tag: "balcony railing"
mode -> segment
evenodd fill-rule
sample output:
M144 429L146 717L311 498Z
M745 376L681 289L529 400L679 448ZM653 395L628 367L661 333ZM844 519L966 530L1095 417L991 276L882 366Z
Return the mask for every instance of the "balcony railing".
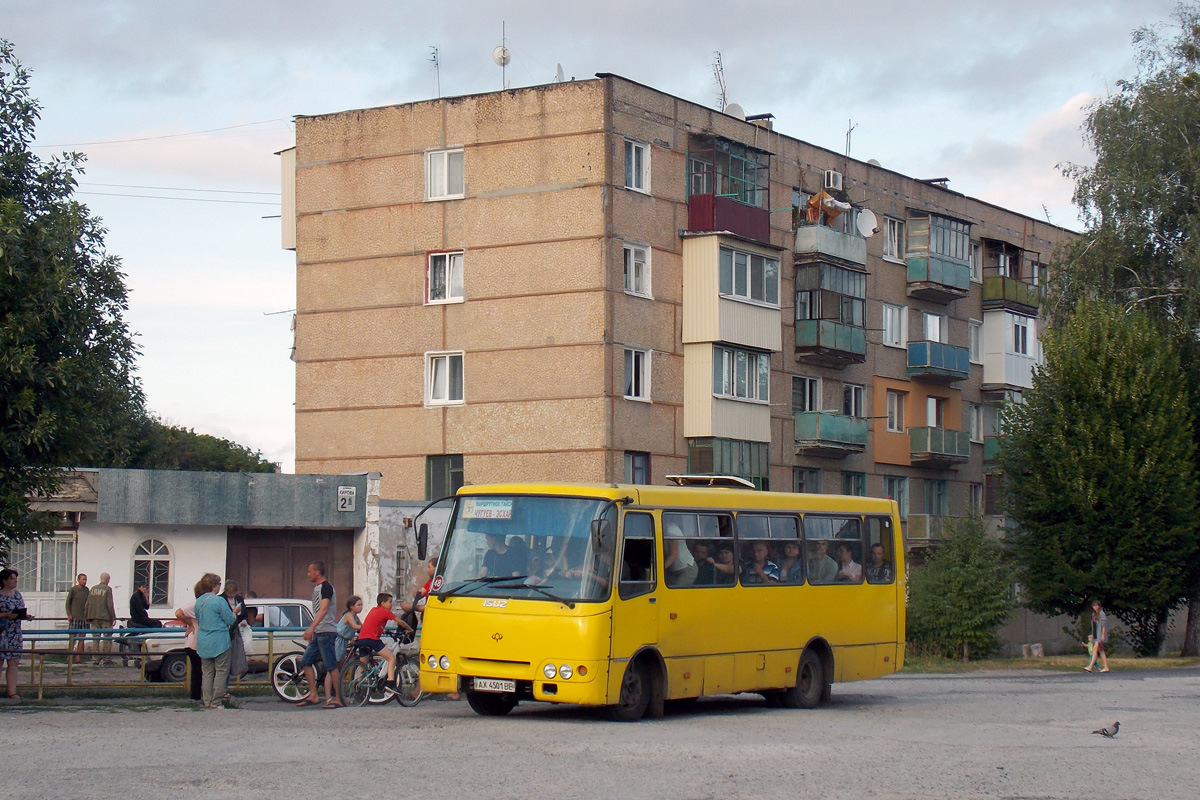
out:
M861 363L865 361L866 353L866 328L849 325L831 320L797 320L795 327L795 347L797 360L819 365L840 368L852 363Z
M807 224L796 227L794 252L799 255L811 254L829 257L845 262L862 266L866 266L866 240L860 236L837 231L827 225L815 224Z
M929 254L907 256L907 292L909 296L944 304L968 295L970 284L970 269L968 265Z
M985 463L994 463L997 459L999 453L1003 444L1003 437L997 436L985 436L983 442L984 452L983 459Z
M913 465L934 468L953 468L968 461L970 452L969 432L950 430L938 427L917 427L908 429L910 440L910 454Z
M770 214L767 209L749 205L727 197L711 194L692 194L688 199L689 229L695 231L726 231L762 243L770 244Z
M950 383L967 379L970 372L969 349L931 341L919 341L908 344L907 377L942 383Z
M868 420L832 412L813 411L794 413L796 452L804 452L811 455L836 457L864 451L867 443Z
M944 538L947 528L958 518L954 517L925 514L915 514L909 513L907 520L907 539L921 541L935 541Z
M983 282L983 308L1014 308L1024 311L1035 310L1041 305L1041 288L1010 277L995 275L985 275Z

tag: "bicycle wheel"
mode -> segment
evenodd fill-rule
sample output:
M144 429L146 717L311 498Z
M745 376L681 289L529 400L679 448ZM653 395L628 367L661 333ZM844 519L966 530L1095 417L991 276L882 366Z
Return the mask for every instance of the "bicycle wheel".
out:
M367 694L366 688L368 668L356 660L348 665L343 672L341 678L343 697L348 704L361 705L365 703Z
M372 665L364 679L366 694L366 703L373 705L378 705L390 702L395 695L385 687L386 673L386 662L379 658L375 658Z
M424 696L420 685L420 674L418 664L403 657L397 664L397 688L396 699L403 707L412 707L417 705Z
M299 665L300 656L296 654L282 656L277 659L271 673L271 681L274 692L280 699L290 703L298 703L308 695L308 689L303 670Z

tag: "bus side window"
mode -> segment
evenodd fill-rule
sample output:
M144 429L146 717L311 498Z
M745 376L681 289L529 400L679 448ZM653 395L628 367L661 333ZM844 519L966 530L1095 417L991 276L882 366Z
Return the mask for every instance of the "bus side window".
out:
M630 512L624 515L624 536L620 576L618 586L620 599L628 599L649 593L654 590L656 583L654 520L650 514Z
M894 582L895 574L893 552L894 536L891 517L869 517L868 522L868 551L865 556L864 573L868 583L887 584Z

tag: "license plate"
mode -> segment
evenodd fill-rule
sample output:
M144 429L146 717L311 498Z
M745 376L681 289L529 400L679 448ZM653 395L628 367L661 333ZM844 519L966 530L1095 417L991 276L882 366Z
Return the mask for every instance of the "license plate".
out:
M488 692L506 692L511 693L516 691L516 684L514 680L491 679L485 678L475 678L473 682L473 687L475 691Z

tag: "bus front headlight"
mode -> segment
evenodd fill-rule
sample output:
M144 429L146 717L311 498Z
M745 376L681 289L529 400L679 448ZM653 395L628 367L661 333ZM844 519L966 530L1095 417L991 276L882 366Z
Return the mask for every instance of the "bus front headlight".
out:
M557 672L557 668L552 664L547 663L543 669L544 674L547 679L555 679Z
M442 670L450 670L450 660L448 656L444 655L440 656L439 665Z
M428 666L431 670L436 669L438 665L438 661L435 655L432 654L428 656L427 662Z
M558 673L559 677L564 680L567 680L571 678L573 674L572 668L568 664L564 664L559 668Z

